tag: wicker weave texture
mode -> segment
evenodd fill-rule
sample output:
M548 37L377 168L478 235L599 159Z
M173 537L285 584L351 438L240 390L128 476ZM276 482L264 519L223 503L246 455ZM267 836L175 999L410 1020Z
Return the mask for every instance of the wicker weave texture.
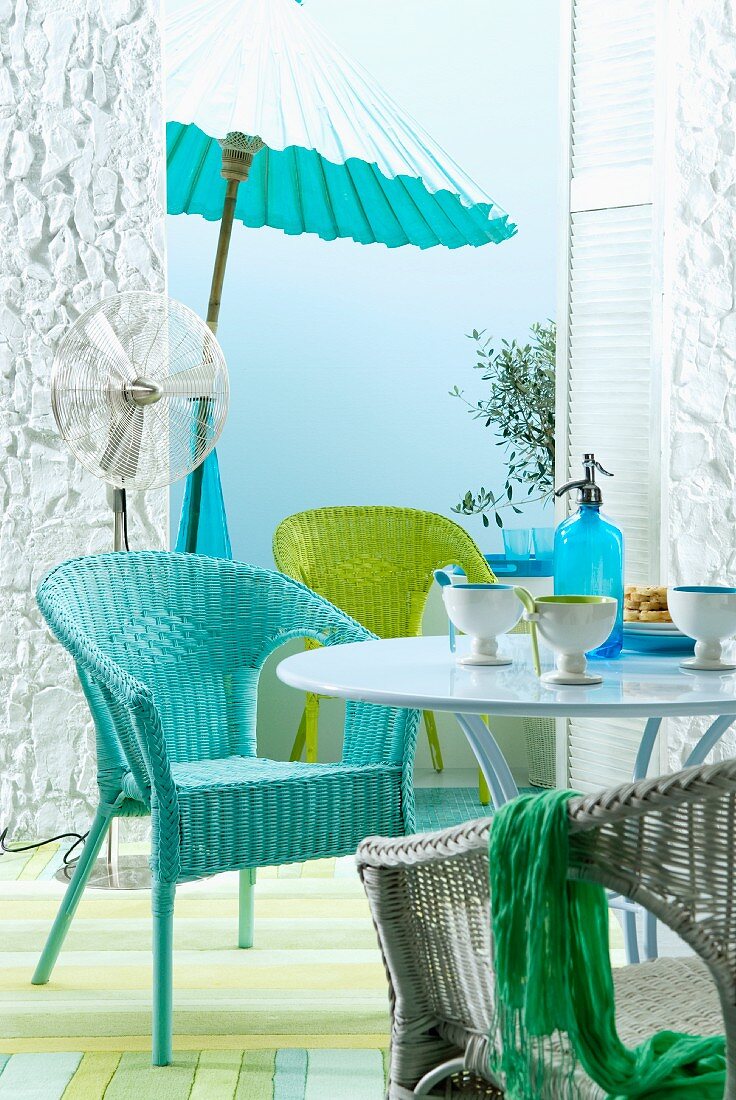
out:
M546 718L524 718L524 727L528 759L528 775L530 785L551 789L556 786L556 724L554 719Z
M418 716L413 712L355 703L348 708L342 763L313 768L256 757L257 686L265 657L286 640L306 636L326 645L371 638L370 633L319 596L282 574L227 561L167 553L127 553L85 557L64 563L48 575L39 588L38 604L54 632L76 660L96 725L101 799L110 804L125 796L121 811L154 814L153 868L157 879L167 882L222 870L336 855L352 851L360 838L379 827L394 835L414 828L411 771Z
M422 617L435 570L449 565L461 565L471 583L493 582L493 573L471 537L453 521L437 514L414 509L384 506L341 506L304 511L285 518L276 529L273 545L275 563L281 571L299 580L342 609L381 638L419 636Z
M623 1040L632 1046L656 1029L671 1028L699 1034L726 1034L728 1070L726 1100L736 1100L736 898L733 852L736 833L736 762L727 760L569 802L572 875L621 892L646 906L688 943L699 958L663 959L616 971L618 1024ZM490 820L481 820L441 832L397 840L370 838L359 847L358 860L386 963L392 1007L392 1043L389 1100L408 1100L421 1077L447 1060L463 1055L467 1069L488 1083L489 1028L491 1019L490 922L487 857ZM543 1100L604 1100L604 1093L578 1069L571 1093L563 1087L565 1050L559 1047L560 1078L551 1080ZM437 1096L458 1097L475 1095L471 1080L437 1089Z

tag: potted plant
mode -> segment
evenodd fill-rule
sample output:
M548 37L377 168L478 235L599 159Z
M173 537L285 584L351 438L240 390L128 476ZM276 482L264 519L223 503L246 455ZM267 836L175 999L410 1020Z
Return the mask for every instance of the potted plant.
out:
M489 513L493 513L497 526L503 528L503 510L508 509L519 515L524 504L549 500L553 493L555 460L555 377L556 325L551 321L532 324L530 341L524 345L503 340L498 351L481 331L473 330L469 337L475 345L477 370L486 386L485 396L472 403L457 385L449 392L467 405L468 414L495 432L497 445L503 449L507 467L504 489L495 494L483 486L475 492L468 490L452 511L464 515L481 515L484 526L489 527ZM554 719L524 719L530 782L533 786L554 787L556 782L555 762L556 752Z
M555 451L555 372L556 326L552 321L532 324L530 342L522 346L515 340L502 340L498 351L483 331L474 330L468 337L475 344L476 360L475 369L481 372L481 380L488 385L484 396L473 403L457 385L449 393L467 404L468 414L493 430L497 437L496 444L504 450L507 468L504 489L496 494L482 486L475 492L468 490L452 511L464 515L481 515L484 526L489 526L489 514L493 513L497 526L503 528L502 510L509 509L520 515L523 505L550 499L553 491Z

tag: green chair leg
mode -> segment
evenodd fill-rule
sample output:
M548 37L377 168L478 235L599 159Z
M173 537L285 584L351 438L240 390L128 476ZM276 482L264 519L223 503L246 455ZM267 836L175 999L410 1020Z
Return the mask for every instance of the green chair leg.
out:
M319 696L309 693L306 697L306 703L290 755L290 761L297 761L301 759L303 753L306 747L306 754L305 758L308 763L315 763L318 759L318 740Z
M152 883L153 949L152 1050L152 1061L154 1066L165 1066L172 1062L173 1033L173 922L175 891L175 884L161 882L154 879Z
M239 871L239 911L238 946L245 949L253 947L254 938L254 888L256 880L256 869L246 868Z
M292 748L290 756L290 761L299 761L301 759L306 741L306 732L307 712L305 707Z
M306 747L305 758L307 763L316 763L318 760L318 732L319 710L319 696L308 693L305 708L305 737Z
M428 711L423 712L425 728L427 736L433 768L438 773L442 772L444 768L444 764L434 714Z
M67 887L60 907L32 978L32 985L42 985L48 982L87 882L108 829L113 815L110 809L98 808L97 812L72 877Z

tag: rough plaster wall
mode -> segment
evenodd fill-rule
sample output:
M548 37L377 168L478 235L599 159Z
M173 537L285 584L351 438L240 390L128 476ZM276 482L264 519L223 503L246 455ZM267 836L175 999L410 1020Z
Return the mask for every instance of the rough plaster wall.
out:
M63 828L86 825L94 798L94 758L91 723L70 662L42 625L32 594L48 567L69 556L110 549L112 533L103 485L85 473L58 438L50 411L49 378L55 344L70 322L101 298L122 290L164 288L162 183L163 171L158 0L0 0L0 409L0 684L3 725L0 731L0 820L17 836L44 835ZM136 546L163 546L167 527L167 494L160 491L132 501L132 539Z
M665 202L665 302L664 377L670 414L664 428L669 438L668 466L663 470L666 537L664 565L669 583L736 583L736 306L734 295L736 257L736 6L729 0L672 0L670 64L669 186ZM676 767L705 724L700 721L670 723L668 742L670 765ZM736 738L732 734L720 744L717 755L731 755L736 749Z

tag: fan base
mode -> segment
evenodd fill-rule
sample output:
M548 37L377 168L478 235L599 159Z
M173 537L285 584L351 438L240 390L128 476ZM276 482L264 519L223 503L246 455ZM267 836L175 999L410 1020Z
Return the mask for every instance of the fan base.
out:
M99 859L91 871L87 886L94 889L111 890L151 890L151 873L147 858L143 856L126 856L118 859L114 866L105 859ZM56 879L66 884L70 881L75 869L75 863L61 868L55 874Z

